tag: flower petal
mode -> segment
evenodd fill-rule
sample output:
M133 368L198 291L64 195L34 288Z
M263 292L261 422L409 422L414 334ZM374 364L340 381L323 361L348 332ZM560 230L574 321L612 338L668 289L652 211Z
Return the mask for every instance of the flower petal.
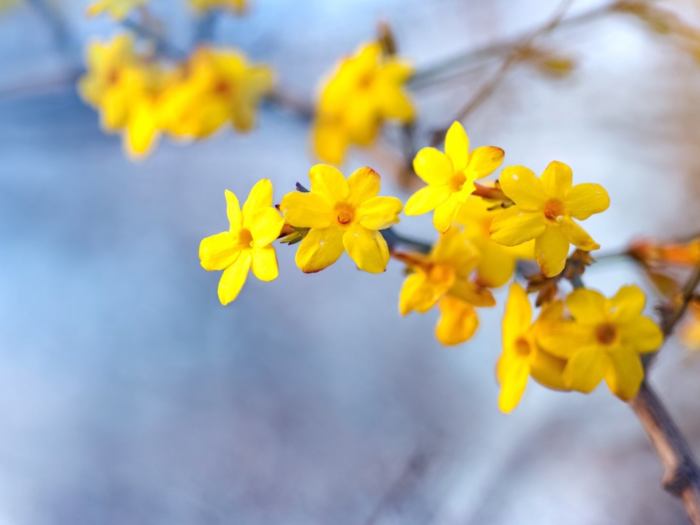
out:
M222 305L226 305L235 300L246 281L251 264L252 255L250 250L243 250L233 264L224 270L218 285L218 296Z
M599 292L595 290L579 288L575 290L567 296L565 303L568 310L576 321L585 323L587 325L600 323L606 321L607 299Z
M389 260L389 252L387 244L381 233L367 229L361 226L354 226L345 232L342 239L345 249L356 264L359 269L371 273L380 273L385 271Z
M572 219L568 217L562 217L559 222L562 232L569 242L579 248L586 251L591 251L599 249L600 245L594 241L586 231Z
M452 225L459 209L464 201L464 197L459 193L452 193L447 200L436 206L433 216L433 224L437 231L442 232L446 232Z
M530 169L523 166L509 166L504 169L499 178L501 188L506 195L515 202L517 206L523 210L532 211L541 210L547 199L542 183Z
M544 275L548 277L552 277L562 272L564 268L569 249L569 242L562 232L560 228L554 227L546 227L544 233L536 239L535 246L535 257Z
M603 378L609 365L608 355L604 352L595 347L588 347L579 350L570 358L564 370L564 380L567 387L584 393L590 393L595 389Z
M608 369L605 375L605 379L608 386L615 395L624 401L631 401L636 395L644 377L644 371L639 355L633 351L625 348L621 348L609 353L611 365Z
M399 311L401 315L406 315L413 311L424 313L433 307L445 290L431 284L427 278L426 274L421 271L417 271L407 276L402 285L399 298Z
M309 176L311 183L311 192L315 193L325 198L332 204L347 199L349 192L349 188L348 183L343 175L338 169L333 166L325 164L316 164L310 169Z
M333 210L327 200L317 194L306 192L299 192L295 191L285 195L280 203L280 207L285 219L290 225L303 228L323 228L328 227L331 223Z
M436 325L435 332L436 338L444 345L450 346L465 342L472 337L478 327L479 323L478 317L476 311L472 305L451 296L447 295L440 300L439 304L440 316Z
M541 176L541 180L544 190L548 197L555 198L563 200L571 188L573 175L571 169L567 164L557 161L552 161L547 166Z
M240 254L240 249L237 242L237 237L230 232L223 232L206 237L200 242L199 251L200 264L205 270L209 271L222 270L231 265Z
M397 197L381 196L377 196L364 201L357 210L357 215L360 225L371 230L378 230L386 228L399 222L398 216L403 207L402 203Z
M348 179L349 193L348 200L351 204L358 205L367 200L378 195L380 188L380 176L376 171L369 167L362 167L353 172Z
M498 401L499 408L502 412L507 414L513 411L519 403L526 388L529 374L529 368L527 360L504 352L499 359L497 366L497 375L499 380L500 386Z
M509 290L502 322L502 340L504 347L509 349L515 342L519 338L524 336L529 329L532 321L532 307L525 291L519 284L514 283Z
M466 171L467 177L471 180L479 179L487 176L494 172L502 163L504 158L505 153L503 149L493 146L483 146L475 149L470 156Z
M605 211L609 207L610 201L608 193L601 185L592 183L585 183L574 186L566 195L565 202L566 207L570 214L577 219L582 220L586 219L595 213L599 213Z
M564 382L563 374L567 361L559 357L553 355L540 348L536 348L530 358L530 374L537 382L548 388L556 390L568 390Z
M238 198L231 190L225 190L226 207L226 211L231 231L236 231L240 230L242 223L242 214Z
M332 227L328 228L312 228L301 242L295 256L295 263L304 273L312 273L320 271L334 263L343 254L342 231L337 228Z
M272 206L273 202L273 189L272 182L268 179L261 179L252 187L246 200L243 206L243 210L244 221L258 210L262 208L267 208Z
M410 216L419 215L429 212L449 198L451 192L448 186L434 186L428 185L416 191L407 201L405 207L405 213Z
M435 148L429 147L425 147L418 151L413 161L413 166L416 173L425 183L432 185L438 185L447 184L454 173L452 163L446 155Z
M496 243L491 241L486 241L481 244L480 249L481 257L480 257L477 269L478 282L483 285L496 288L504 285L512 276L516 267L516 259L511 250Z
M646 303L646 298L644 293L637 285L626 285L621 287L615 295L609 300L612 307L612 316L615 321L622 323L629 322L637 318L641 315Z
M271 281L276 279L279 275L278 264L275 251L275 249L271 246L260 248L253 249L252 269L253 273L260 281Z
M255 211L250 220L249 228L253 238L255 247L263 247L272 243L280 234L281 230L284 225L284 220L276 209L271 206L266 208L260 208Z
M647 316L641 316L633 320L620 326L622 344L627 347L631 348L640 353L647 353L657 351L661 346L663 342L663 334L657 323Z
M445 152L451 161L455 171L462 171L466 168L469 158L469 138L460 122L454 121L447 132L445 140Z
M522 211L515 207L511 207L498 214L492 222L490 230L492 240L500 244L508 246L516 246L537 238L543 234L545 230L545 224L543 216L538 212L532 212Z

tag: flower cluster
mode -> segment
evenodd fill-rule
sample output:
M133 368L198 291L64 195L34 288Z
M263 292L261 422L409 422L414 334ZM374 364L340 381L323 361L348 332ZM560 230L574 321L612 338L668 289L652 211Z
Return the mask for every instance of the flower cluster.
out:
M350 145L368 146L374 143L381 128L385 121L393 121L406 124L412 122L415 117L414 105L403 86L413 73L413 67L407 62L389 54L378 41L362 45L355 54L342 60L323 85L318 99L312 133L314 153L323 161L335 164L341 164Z
M115 20L120 21L126 18L130 12L137 8L146 6L149 0L97 0L88 6L88 15L95 16L105 13L109 14ZM247 6L247 0L190 0L191 7L199 12L214 9L227 9L233 12L238 13L244 11Z
M255 124L255 113L260 101L272 89L274 78L269 67L249 63L245 56L235 50L200 47L186 61L172 65L155 59L151 50L139 50L130 34L120 34L107 43L95 42L88 47L87 60L87 73L80 79L79 88L82 98L100 111L102 126L107 132L123 132L125 148L131 157L137 158L148 154L162 132L182 141L207 137L229 123L238 131L248 131Z
M310 168L310 190L297 183L297 190L284 195L277 208L273 207L271 182L264 180L255 185L241 213L234 193L226 192L230 230L204 239L200 247L200 261L206 270L224 270L219 285L219 298L224 305L237 297L250 268L261 281L276 279L278 272L272 241L298 245L295 261L298 268L307 273L322 271L347 253L359 269L369 273L384 273L391 257L404 265L407 275L399 293L399 310L402 315L440 310L434 336L444 345L454 345L471 339L479 324L477 308L496 306L493 290L513 280L519 261L530 266L536 263L541 273L531 277L531 284L540 279L553 285L536 320L526 290L515 282L511 285L503 321L503 350L497 365L497 379L501 387L499 407L509 413L519 402L529 377L554 390L590 392L604 379L613 393L625 401L633 399L645 374L640 355L657 350L663 338L658 325L643 314L645 296L637 286L623 286L610 300L595 290L581 288L580 277L586 264L566 275L577 288L564 297L557 287L568 261L590 261L587 252L599 247L577 222L609 207L608 193L599 184L573 184L572 170L563 162L550 162L540 178L523 166L506 166L494 182L482 181L497 171L505 156L503 149L490 145L470 149L468 137L460 123L454 123L447 132L444 152L432 147L421 149L414 158L415 173L427 184L408 199L404 212L408 215L432 214L438 237L432 246L405 238L394 230L404 205L396 197L380 196L380 175L369 167L360 168L346 178L337 168L321 163ZM578 250L569 258L571 244Z

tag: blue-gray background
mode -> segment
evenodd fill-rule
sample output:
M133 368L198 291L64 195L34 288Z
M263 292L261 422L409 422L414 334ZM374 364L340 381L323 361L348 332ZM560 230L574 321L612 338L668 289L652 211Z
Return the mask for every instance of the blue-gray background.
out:
M433 341L434 314L399 318L396 304L403 273L395 264L382 277L357 272L346 259L321 274L306 277L294 268L292 250L280 249L281 278L270 285L251 279L236 304L223 309L216 299L217 275L198 266L197 247L201 237L225 229L224 188L244 194L258 177L272 178L280 195L305 177L310 163L307 124L280 110L264 110L257 131L241 137L228 130L205 142L184 147L164 142L148 160L134 165L124 157L117 138L101 134L97 117L60 78L81 63L81 48L88 39L115 32L108 20L85 20L83 1L56 2L69 24L72 41L63 52L55 46L45 19L27 5L0 17L0 523L4 525L79 524L359 524L363 523L454 524L682 524L683 508L659 488L661 469L634 415L603 388L592 396L563 395L532 386L513 416L498 413L493 368L499 349L499 310L483 312L480 333L468 344L451 350ZM474 143L504 146L508 162L526 164L539 171L554 157L573 165L577 180L604 182L612 197L612 209L586 223L603 247L615 250L637 235L669 236L696 230L700 217L697 155L700 71L693 59L634 20L618 15L556 33L542 42L577 58L579 68L565 80L548 80L526 67L517 68L466 124ZM391 22L403 52L421 66L458 51L516 34L543 22L556 7L556 1L397 0L255 0L249 17L221 20L215 36L276 68L284 90L310 100L319 78L343 54L372 37L377 20ZM696 447L700 448L698 362L672 343L665 350L653 380ZM493 70L494 62L445 86L422 89L417 95L424 129L443 124ZM406 195L392 180L398 159L385 148L352 156L346 170L367 163L385 173L384 192ZM193 19L181 1L153 2L181 44L187 42ZM607 291L642 278L624 263L593 270L587 281ZM431 233L427 220L407 220L403 229ZM596 3L578 0L572 12Z

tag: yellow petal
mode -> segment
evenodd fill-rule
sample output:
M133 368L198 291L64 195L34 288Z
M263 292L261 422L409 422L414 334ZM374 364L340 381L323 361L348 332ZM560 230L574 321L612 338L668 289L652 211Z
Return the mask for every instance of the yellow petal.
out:
M593 214L603 212L609 207L610 201L607 191L601 185L592 183L577 184L570 190L566 196L565 203L567 209L571 215L577 219L582 220L586 219Z
M331 227L329 228L312 228L301 242L295 256L295 263L304 273L313 273L322 270L337 261L337 260L343 252L342 231L337 228Z
M594 241L584 229L569 217L562 217L559 223L563 233L570 243L583 250L590 251L596 250L600 248L600 245Z
M491 291L487 288L477 286L473 282L464 280L457 280L452 286L449 291L449 295L456 297L475 306L482 307L491 307L496 305L495 299Z
M515 283L510 287L502 322L502 339L504 347L509 347L515 343L515 341L526 334L530 327L532 322L532 307L525 291L519 284Z
M452 225L455 220L458 210L462 205L466 196L459 193L452 193L447 200L436 206L433 216L433 224L437 231L442 232L446 232Z
M338 169L333 166L325 164L316 164L310 169L309 176L311 183L311 192L319 195L325 198L331 203L335 203L347 199L349 192L348 184L344 176Z
M255 246L262 248L272 243L279 235L284 224L284 220L273 206L265 208L258 208L252 216L250 220L249 228L253 238Z
M584 393L590 393L595 389L603 378L609 365L609 359L606 353L594 347L589 347L578 350L569 360L564 371L564 380L567 387Z
M250 250L243 250L233 264L224 270L220 279L218 289L218 293L219 299L222 305L226 305L235 300L246 281L251 264L252 255Z
M276 279L279 275L278 266L275 249L271 246L260 248L253 249L252 269L253 273L260 281L271 281Z
M545 169L542 175L541 180L545 193L550 197L563 200L570 189L572 185L572 171L570 167L564 163L557 161L551 161Z
M569 249L569 243L559 227L547 227L544 233L536 239L535 246L535 253L536 259L544 275L548 277L552 277L559 274L564 269Z
M272 182L268 179L261 179L252 187L242 209L244 219L253 214L258 210L262 208L268 208L272 206L273 202L273 189Z
M556 390L568 390L564 382L563 373L567 363L565 359L555 356L547 352L540 348L536 348L530 356L530 375L540 384L548 388Z
M331 225L333 209L326 199L314 193L294 191L285 195L280 203L280 207L285 219L290 225L302 228L325 228Z
M630 401L636 396L640 386L644 377L644 372L641 360L636 353L627 349L621 348L609 353L609 357L611 365L607 370L605 377L606 382L611 391L618 397L624 401Z
M126 145L127 153L133 158L137 159L146 156L152 149L159 135L159 132L154 112L150 104L140 103L136 103L130 116L126 131Z
M576 321L583 322L587 324L594 324L606 321L607 299L599 292L594 290L581 288L575 290L567 296L565 303L567 308Z
M380 188L380 176L376 171L369 167L362 167L353 172L348 179L349 193L348 202L356 206L369 199L378 195Z
M405 207L405 213L410 216L419 215L429 212L449 198L451 191L448 186L431 186L429 185L416 191L408 200Z
M516 257L513 256L510 250L491 241L487 240L481 244L480 249L481 256L478 265L477 270L478 280L480 284L496 288L505 284L512 276L516 267Z
M475 149L470 156L467 171L468 176L471 180L483 178L491 174L502 164L505 153L502 149L494 146L483 146Z
M232 264L240 254L240 249L237 242L237 237L230 232L222 232L205 238L200 242L199 251L200 264L206 271L222 270Z
M640 316L633 320L618 326L621 332L621 339L623 345L641 353L653 352L659 349L663 342L663 334L657 323L650 318L645 316Z
M242 225L242 214L237 196L231 190L225 190L226 207L226 211L231 231L237 231L241 229Z
M385 271L389 260L389 252L387 244L383 236L377 231L369 230L361 226L354 226L343 234L343 244L347 252L359 269L371 273L380 273Z
M371 230L378 230L386 228L399 222L398 214L402 211L403 205L397 197L377 196L364 201L357 210L357 215L360 225Z
M416 173L423 181L430 185L439 185L448 184L454 172L452 163L446 155L435 148L429 147L425 147L418 151L413 161L413 166Z
M466 168L469 158L469 139L461 123L455 120L450 127L447 132L445 140L445 152L451 161L455 171L462 171Z
M435 334L438 341L445 345L454 345L465 342L472 337L478 327L479 321L474 307L470 304L448 295L442 298L439 303L440 316L436 325Z
M322 117L318 117L312 129L312 144L315 155L322 161L338 165L342 164L349 144L349 138L344 128L338 125L321 121Z
M504 169L499 178L500 185L503 191L509 198L515 202L517 206L523 210L534 211L542 209L547 198L542 183L531 170L523 166L509 166Z
M399 298L399 311L401 315L406 315L413 311L424 313L434 306L438 300L445 292L446 288L435 286L429 282L425 273L421 271L417 271L407 276L402 285Z
M615 295L609 300L612 307L612 316L615 321L622 323L628 322L637 318L641 315L646 303L646 298L643 291L637 285L626 285L621 287Z
M381 90L378 95L378 104L383 118L395 120L404 123L412 122L415 118L415 108L410 96L400 87L389 89Z
M496 216L491 225L490 231L492 240L500 244L508 246L516 246L537 238L543 234L545 230L545 224L543 216L538 212L528 212L519 210L517 207L512 207L503 211Z
M527 385L529 370L527 360L514 356L502 354L498 362L498 373L500 385L500 390L498 400L499 409L504 413L510 413L516 408L520 401Z

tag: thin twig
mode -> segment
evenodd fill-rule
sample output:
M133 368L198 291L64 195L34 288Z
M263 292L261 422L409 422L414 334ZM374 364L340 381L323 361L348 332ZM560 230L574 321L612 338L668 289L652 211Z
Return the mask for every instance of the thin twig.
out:
M670 315L666 316L662 324L662 329L665 337L669 337L673 332L675 328L686 312L695 295L695 291L700 284L700 264L694 268L694 269L683 288L679 306L673 309L673 311Z

